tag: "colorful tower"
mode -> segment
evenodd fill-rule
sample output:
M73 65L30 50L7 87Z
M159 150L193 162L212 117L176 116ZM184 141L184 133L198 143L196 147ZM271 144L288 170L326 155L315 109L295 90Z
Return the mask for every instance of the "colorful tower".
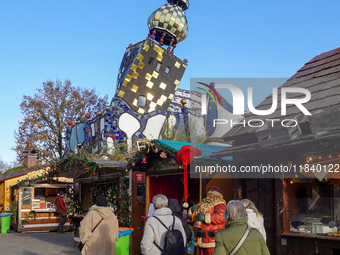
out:
M187 66L188 61L186 59L182 60L173 54L178 43L182 41L187 37L188 31L188 23L184 12L189 6L189 0L168 0L168 3L162 6L151 14L148 20L149 33L147 39L132 45L131 43L126 49L118 73L116 93L112 100L106 117L103 135L108 139L113 139L114 142L125 141L131 144L132 140L144 138L150 139L159 137L170 104L172 100Z

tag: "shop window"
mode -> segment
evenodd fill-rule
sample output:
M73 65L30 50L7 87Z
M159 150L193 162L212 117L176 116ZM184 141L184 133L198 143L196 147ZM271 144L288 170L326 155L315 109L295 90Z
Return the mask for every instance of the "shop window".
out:
M156 70L154 71L159 72L160 68L161 68L162 64L161 62L158 62L156 68Z
M165 69L165 73L168 74L169 74L171 69L168 65Z

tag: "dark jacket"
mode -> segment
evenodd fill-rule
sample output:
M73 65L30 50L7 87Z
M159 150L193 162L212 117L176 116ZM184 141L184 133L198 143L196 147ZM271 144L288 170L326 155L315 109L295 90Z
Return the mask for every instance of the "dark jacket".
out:
M229 255L230 253L240 240L244 233L246 229L247 225L247 219L241 219L234 221L228 221L224 230L220 230L217 234L215 240L216 246L213 255ZM256 229L252 228L247 238L242 245L238 251L236 255L270 255L269 251L267 247L264 239L260 232Z
M181 209L178 201L176 200L178 199L168 199L168 206L171 210L173 215L177 217L181 220L186 236L187 243L189 243L191 239L192 236L191 231L188 224L186 220L181 217Z
M63 198L62 196L58 196L57 195L56 200L57 213L67 213L67 209L64 200L63 202Z

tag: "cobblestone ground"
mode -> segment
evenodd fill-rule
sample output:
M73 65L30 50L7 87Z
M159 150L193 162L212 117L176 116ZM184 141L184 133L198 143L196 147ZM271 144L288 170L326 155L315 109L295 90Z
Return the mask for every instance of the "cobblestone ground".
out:
M63 234L58 234L57 232L37 233L25 233L23 234L12 231L10 234L0 234L0 255L58 255L62 255L66 254L71 255L81 255L77 248L72 248L72 240L73 236L72 232L68 232Z

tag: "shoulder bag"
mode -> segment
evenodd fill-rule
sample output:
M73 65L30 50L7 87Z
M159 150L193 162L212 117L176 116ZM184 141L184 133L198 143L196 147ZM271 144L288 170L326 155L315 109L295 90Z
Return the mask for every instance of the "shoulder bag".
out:
M81 252L85 244L81 242L80 242L78 246L79 251ZM91 233L95 232L94 231L102 221L103 219L102 217L101 219L97 224L92 230Z
M235 255L239 249L240 249L242 245L248 236L251 230L251 226L250 228L247 224L247 227L243 235L240 240L237 244L233 249L230 254L231 255Z

